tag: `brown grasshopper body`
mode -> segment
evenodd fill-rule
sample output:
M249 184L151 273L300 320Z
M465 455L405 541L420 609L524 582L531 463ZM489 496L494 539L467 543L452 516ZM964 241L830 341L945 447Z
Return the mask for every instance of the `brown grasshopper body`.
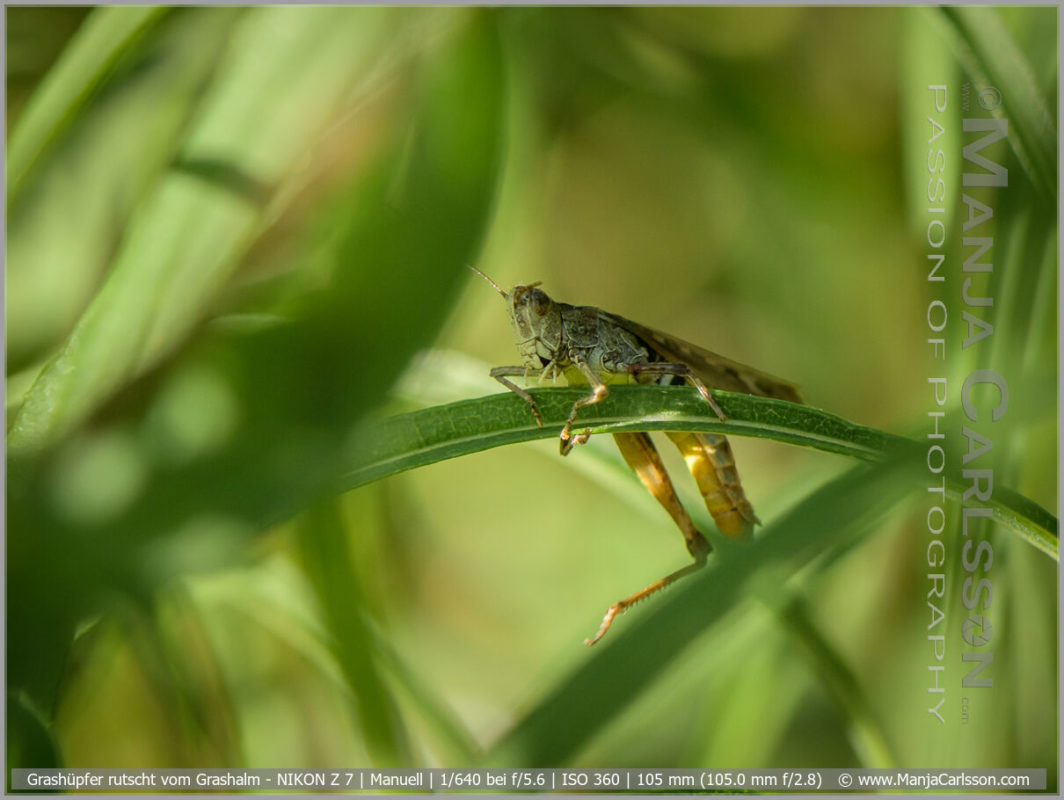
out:
M591 386L591 393L575 402L560 435L562 456L589 439L590 430L574 436L571 429L581 408L598 403L608 395L610 384L633 383L692 384L722 421L727 420L707 387L802 402L795 386L689 343L592 306L576 306L554 301L534 284L514 287L509 294L476 269L507 301L510 320L523 365L492 368L490 375L525 400L539 425L543 426L533 396L507 378L536 376L540 383L563 375L569 384ZM737 540L747 539L759 521L744 493L728 440L722 435L691 432L671 432L666 435L677 445L720 532ZM613 435L625 460L681 530L694 563L672 573L609 608L598 631L587 643L594 644L606 633L615 615L703 566L712 548L681 504L652 440L647 433L618 433Z

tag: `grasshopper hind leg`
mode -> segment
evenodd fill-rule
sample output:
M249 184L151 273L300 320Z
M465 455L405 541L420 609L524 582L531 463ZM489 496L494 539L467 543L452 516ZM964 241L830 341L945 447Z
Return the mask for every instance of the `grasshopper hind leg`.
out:
M759 521L744 493L739 479L730 445L725 437L711 434L671 432L667 434L680 451L699 488L708 509L721 533L738 540L748 539ZM712 548L681 504L653 442L647 433L621 433L613 435L622 454L646 488L668 512L680 530L694 562L672 573L613 605L608 609L595 636L584 643L592 645L601 639L609 629L615 617L637 603L702 568Z
M651 584L642 590L611 606L607 611L599 628L594 637L585 640L585 644L589 646L593 645L603 637L610 627L615 616L623 612L640 601L665 588L678 580L703 568L706 562L705 557L701 559L684 567Z
M623 457L652 496L663 506L682 533L688 550L694 559L703 559L712 550L704 535L698 530L690 516L679 500L674 487L657 450L648 433L615 433L614 438Z
M753 526L760 523L744 493L729 442L724 435L687 432L667 433L679 450L696 482L708 509L720 531L731 538L745 540L752 534ZM684 382L693 385L723 423L727 421L726 416L705 385L685 363L653 362L629 365L628 369L635 376L658 376L661 381L674 384Z
M688 365L681 363L659 362L629 364L627 370L638 379L640 375L655 376L669 380L663 381L666 385L686 382L695 388L717 416L721 422L727 422L727 417L705 384L693 371Z
M726 437L716 434L689 432L668 432L668 436L680 451L720 532L733 539L745 541L752 535L754 526L760 522L744 492L737 470L733 453Z
M712 549L705 537L695 526L689 515L680 502L670 478L650 437L645 433L619 433L613 435L622 455L635 472L645 487L667 511L683 534L687 548L695 561L655 582L636 593L614 604L608 609L598 630L593 638L585 640L586 644L593 645L605 635L616 616L642 600L660 591L680 579L701 569Z

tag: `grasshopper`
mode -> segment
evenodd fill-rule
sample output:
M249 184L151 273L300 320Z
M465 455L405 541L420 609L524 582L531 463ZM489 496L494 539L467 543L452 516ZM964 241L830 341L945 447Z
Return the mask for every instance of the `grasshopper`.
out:
M572 429L580 409L600 402L609 394L609 385L630 383L672 385L686 382L693 386L723 423L727 419L708 387L802 403L794 385L662 332L592 306L577 306L555 301L538 288L540 282L516 286L508 293L478 269L469 267L495 288L508 304L508 314L523 365L494 367L489 375L527 402L539 427L543 424L533 396L508 378L536 374L539 383L563 376L570 385L588 385L591 393L575 402L560 434L560 452L565 457L576 445L588 442L590 430L574 435ZM689 432L666 433L680 451L720 532L739 541L748 539L759 521L744 493L729 442L723 435ZM621 454L648 491L658 500L680 529L693 562L609 607L595 636L584 641L591 646L606 634L616 615L703 567L712 548L678 499L673 484L648 433L614 433Z

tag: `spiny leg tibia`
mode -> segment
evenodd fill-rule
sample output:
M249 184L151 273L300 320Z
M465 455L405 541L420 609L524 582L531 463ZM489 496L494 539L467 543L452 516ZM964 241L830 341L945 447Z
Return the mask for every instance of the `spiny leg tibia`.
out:
M642 590L614 604L608 609L598 630L594 637L590 639L585 639L585 644L589 646L593 645L603 637L610 627L615 616L619 613L623 613L633 605L663 589L678 580L701 569L707 563L704 555L701 559L678 570L651 584Z

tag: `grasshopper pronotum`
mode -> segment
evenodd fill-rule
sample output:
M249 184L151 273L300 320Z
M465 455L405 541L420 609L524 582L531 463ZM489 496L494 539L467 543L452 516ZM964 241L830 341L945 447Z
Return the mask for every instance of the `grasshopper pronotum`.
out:
M694 386L723 423L727 419L707 387L775 398L800 403L799 391L791 384L677 338L591 306L576 306L554 301L535 284L516 286L508 293L480 271L471 267L506 299L510 321L524 365L493 367L490 375L527 402L536 421L542 427L539 411L531 394L507 378L537 375L539 382L562 374L569 384L590 386L591 393L575 402L560 434L562 456L589 439L590 431L574 435L571 429L581 408L598 403L609 394L608 384L656 382L665 385L687 382ZM739 541L748 538L759 521L743 491L729 443L723 435L692 432L668 432L668 436L679 449L720 532ZM614 433L614 438L626 462L678 525L694 563L677 570L608 608L597 634L584 642L591 646L605 634L617 614L704 566L712 548L681 504L653 442L647 433Z

